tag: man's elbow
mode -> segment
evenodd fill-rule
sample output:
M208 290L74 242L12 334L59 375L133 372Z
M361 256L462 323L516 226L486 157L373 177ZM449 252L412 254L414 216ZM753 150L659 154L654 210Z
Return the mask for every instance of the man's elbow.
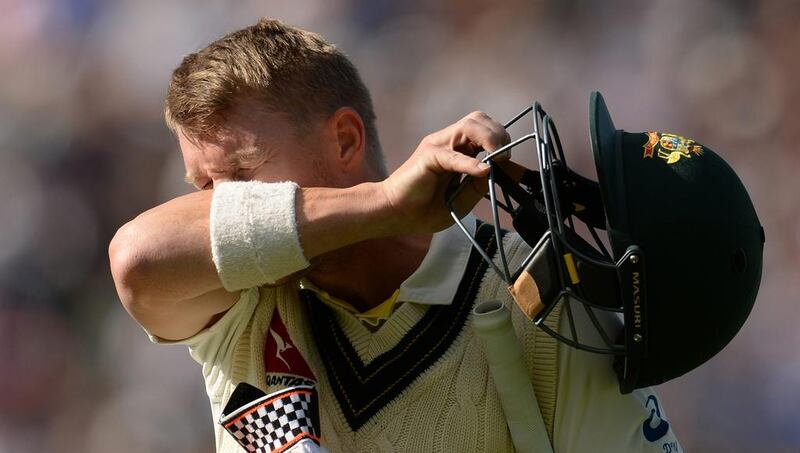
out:
M148 254L145 247L146 239L133 223L128 223L119 229L110 243L109 248L109 261L112 275L120 301L129 313L135 317L135 313L144 310L151 304L152 299L151 288L148 266Z

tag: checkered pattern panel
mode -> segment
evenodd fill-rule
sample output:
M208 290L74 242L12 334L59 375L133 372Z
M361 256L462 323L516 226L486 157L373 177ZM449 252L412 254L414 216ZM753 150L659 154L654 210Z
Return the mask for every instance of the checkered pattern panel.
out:
M256 405L243 408L240 414L233 413L227 417L230 421L224 424L225 429L249 452L280 452L295 444L303 439L311 439L318 442L319 434L314 424L313 409L312 405L316 405L316 395L313 389L303 389L293 388L274 394L268 395Z

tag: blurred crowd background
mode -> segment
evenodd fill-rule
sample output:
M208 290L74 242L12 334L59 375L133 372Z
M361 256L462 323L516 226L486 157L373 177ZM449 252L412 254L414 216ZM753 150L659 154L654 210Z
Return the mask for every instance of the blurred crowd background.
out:
M747 1L676 0L636 1L318 0L314 1L108 0L0 0L0 390L0 453L39 452L212 452L213 433L200 371L183 347L153 346L118 303L108 268L107 245L118 227L143 210L188 191L177 146L162 122L162 103L170 73L183 56L224 34L268 15L320 33L351 56L373 93L384 149L393 168L414 150L420 138L479 108L503 121L534 100L540 100L558 124L570 162L585 174L594 176L588 145L588 98L590 90L602 91L618 126L631 131L666 130L693 138L717 151L734 167L748 187L767 235L761 292L749 322L735 340L706 366L659 388L670 421L685 449L691 452L800 452L800 229L800 155L797 144L800 122L800 2L779 0ZM701 258L689 256L676 274L703 271ZM533 156L517 152L513 158L533 166Z

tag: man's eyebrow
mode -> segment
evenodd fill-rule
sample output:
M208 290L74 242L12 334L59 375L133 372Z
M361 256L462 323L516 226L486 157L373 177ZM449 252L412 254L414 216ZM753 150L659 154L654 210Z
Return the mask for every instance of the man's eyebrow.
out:
M267 152L261 149L257 146L243 147L225 158L225 165L230 169L234 170L243 164L251 163L256 160L261 159L266 157ZM187 172L184 177L184 181L188 184L197 187L197 182L198 176L191 172Z

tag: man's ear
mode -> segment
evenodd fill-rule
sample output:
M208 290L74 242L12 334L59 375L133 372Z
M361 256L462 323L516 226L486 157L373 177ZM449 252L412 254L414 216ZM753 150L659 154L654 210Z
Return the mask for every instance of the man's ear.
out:
M360 167L365 157L365 152L366 140L364 123L360 115L353 109L349 107L343 107L334 112L328 120L329 129L333 135L332 137L336 146L336 162L340 170L346 173L352 172Z

